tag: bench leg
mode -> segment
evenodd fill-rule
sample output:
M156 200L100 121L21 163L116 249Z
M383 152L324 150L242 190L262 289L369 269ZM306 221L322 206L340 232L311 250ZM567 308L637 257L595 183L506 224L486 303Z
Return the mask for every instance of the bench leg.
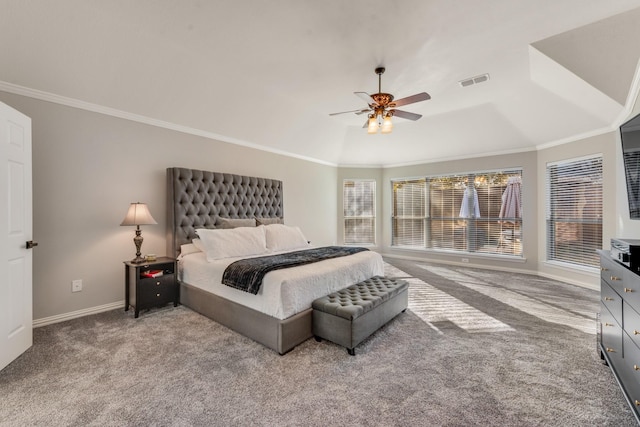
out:
M355 356L355 352L354 348L347 348L347 351L349 355L354 356Z

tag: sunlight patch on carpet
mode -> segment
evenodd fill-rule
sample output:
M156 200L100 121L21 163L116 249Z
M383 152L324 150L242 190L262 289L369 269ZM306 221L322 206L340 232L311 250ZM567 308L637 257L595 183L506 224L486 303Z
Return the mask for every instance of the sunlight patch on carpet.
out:
M434 329L443 332L433 324L435 323L448 321L465 330L472 333L483 332L496 332L511 331L515 330L508 325L428 284L421 280L413 277L397 268L385 263L385 274L389 277L401 278L409 282L409 309Z
M455 271L445 267L440 267L421 265L420 267L433 273L501 302L509 305L517 309L547 322L564 325L589 334L595 334L596 330L595 319L583 317L569 312L521 294L470 275Z

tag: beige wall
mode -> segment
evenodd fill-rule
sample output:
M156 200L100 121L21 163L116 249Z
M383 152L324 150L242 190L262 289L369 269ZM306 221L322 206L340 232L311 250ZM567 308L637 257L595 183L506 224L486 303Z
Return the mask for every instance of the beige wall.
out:
M158 225L143 227L143 253L165 254L165 169L176 166L272 178L283 180L285 220L287 224L300 226L308 239L319 245L336 242L337 170L333 167L243 147L16 95L0 92L0 100L32 118L33 138L33 173L34 239L40 243L34 253L33 290L34 320L44 319L124 301L123 261L135 257L134 227L119 227L130 202L139 201L147 203ZM72 279L83 279L83 292L71 293Z

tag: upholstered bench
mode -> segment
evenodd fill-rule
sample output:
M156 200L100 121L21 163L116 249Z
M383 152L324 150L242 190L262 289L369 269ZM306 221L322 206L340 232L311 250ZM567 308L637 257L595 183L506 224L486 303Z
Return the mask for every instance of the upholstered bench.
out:
M317 299L312 303L313 313L313 333L317 341L325 339L345 347L350 355L355 355L354 348L366 338L400 313L405 311L408 305L408 281L376 276L338 291Z

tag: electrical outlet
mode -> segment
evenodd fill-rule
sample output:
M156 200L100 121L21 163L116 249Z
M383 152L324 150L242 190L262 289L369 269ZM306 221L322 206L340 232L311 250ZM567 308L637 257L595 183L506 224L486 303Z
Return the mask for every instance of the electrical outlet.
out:
M462 258L462 262L464 263L468 263L469 261L469 259L467 258Z
M71 287L71 291L74 292L78 292L82 291L83 284L81 279L76 279L78 280L72 280Z

